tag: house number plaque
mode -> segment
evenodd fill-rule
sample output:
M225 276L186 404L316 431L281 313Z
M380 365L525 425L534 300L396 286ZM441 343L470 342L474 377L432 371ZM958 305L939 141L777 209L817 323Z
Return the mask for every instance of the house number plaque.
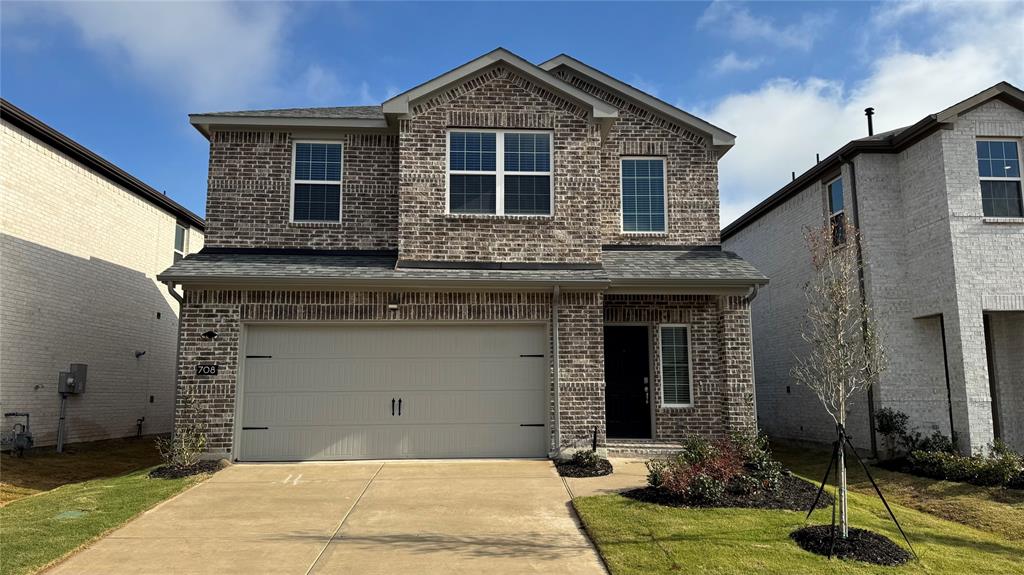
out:
M218 364L197 364L195 367L196 375L201 376L212 376L218 374Z

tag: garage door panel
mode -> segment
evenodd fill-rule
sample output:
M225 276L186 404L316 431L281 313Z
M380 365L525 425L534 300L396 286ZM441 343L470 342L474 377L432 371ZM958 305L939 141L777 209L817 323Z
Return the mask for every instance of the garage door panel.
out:
M548 344L545 328L537 324L353 325L248 325L245 350L246 358L240 402L241 420L239 459L253 461L338 459L544 456L547 449L547 433L549 360L545 357ZM402 399L402 415L391 415L391 399Z
M412 390L438 383L445 389L477 390L482 388L495 389L536 389L536 379L545 377L548 367L546 358L527 357L503 358L411 358L407 357L334 359L284 359L274 357L249 359L246 363L245 385L247 390L255 392L280 391L283 384L291 391L353 391Z

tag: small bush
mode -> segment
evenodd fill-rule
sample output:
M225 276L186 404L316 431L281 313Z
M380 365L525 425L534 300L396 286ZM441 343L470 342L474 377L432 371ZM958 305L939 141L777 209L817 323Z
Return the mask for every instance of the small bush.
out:
M964 482L982 486L1002 486L1019 489L1024 482L1024 457L1012 451L998 440L989 448L988 453L966 456L945 451L932 451L918 450L911 452L907 459L908 469L911 473L935 479Z
M183 415L182 419L184 423L177 425L171 437L161 437L156 440L156 446L166 466L176 469L184 469L193 467L198 464L205 450L207 442L205 418L194 397L184 397Z
M732 441L737 447L743 461L744 473L735 479L732 488L735 493L751 494L761 490L768 491L774 491L778 489L783 475L783 465L772 457L767 436L761 433L754 435L744 434L734 435Z
M875 414L875 427L877 432L882 435L885 440L887 455L888 460L896 457L898 446L903 443L908 434L909 416L902 412L891 408L880 408Z
M671 466L671 461L666 459L653 459L645 462L648 472L647 481L650 486L657 488L662 486L664 482L665 471Z
M585 468L595 468L601 460L600 456L593 450L577 450L572 456L570 460L573 465Z

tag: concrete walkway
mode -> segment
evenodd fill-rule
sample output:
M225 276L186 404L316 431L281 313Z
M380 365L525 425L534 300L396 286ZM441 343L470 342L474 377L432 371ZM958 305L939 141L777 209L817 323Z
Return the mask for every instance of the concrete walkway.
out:
M146 513L47 572L55 574L245 573L316 574L546 573L587 574L606 573L595 550L575 520L566 487L549 461L492 461L366 462L236 465Z

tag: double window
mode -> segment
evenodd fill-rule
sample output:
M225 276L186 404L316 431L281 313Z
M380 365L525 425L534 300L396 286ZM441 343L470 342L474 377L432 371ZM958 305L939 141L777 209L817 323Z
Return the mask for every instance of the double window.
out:
M844 189L842 177L840 177L828 183L826 187L828 197L829 211L829 220L831 228L833 245L841 245L845 243Z
M180 224L176 224L175 228L174 251L173 261L176 262L185 257L187 250L188 228Z
M621 181L622 229L626 233L647 232L666 232L665 172L665 164L663 158L622 158L620 167Z
M293 161L292 222L340 222L341 214L342 145L336 142L299 141L294 144Z
M688 325L673 325L665 324L660 327L661 353L662 397L662 405L666 407L687 407L693 405L692 388L692 377L690 357L690 341Z
M553 206L552 151L550 132L521 132L494 130L490 131L449 131L448 152L448 212L454 214L527 215L551 215Z
M1024 217L1024 203L1022 197L1020 158L1017 140L978 140L976 144L978 167L982 197L983 215L990 217Z

